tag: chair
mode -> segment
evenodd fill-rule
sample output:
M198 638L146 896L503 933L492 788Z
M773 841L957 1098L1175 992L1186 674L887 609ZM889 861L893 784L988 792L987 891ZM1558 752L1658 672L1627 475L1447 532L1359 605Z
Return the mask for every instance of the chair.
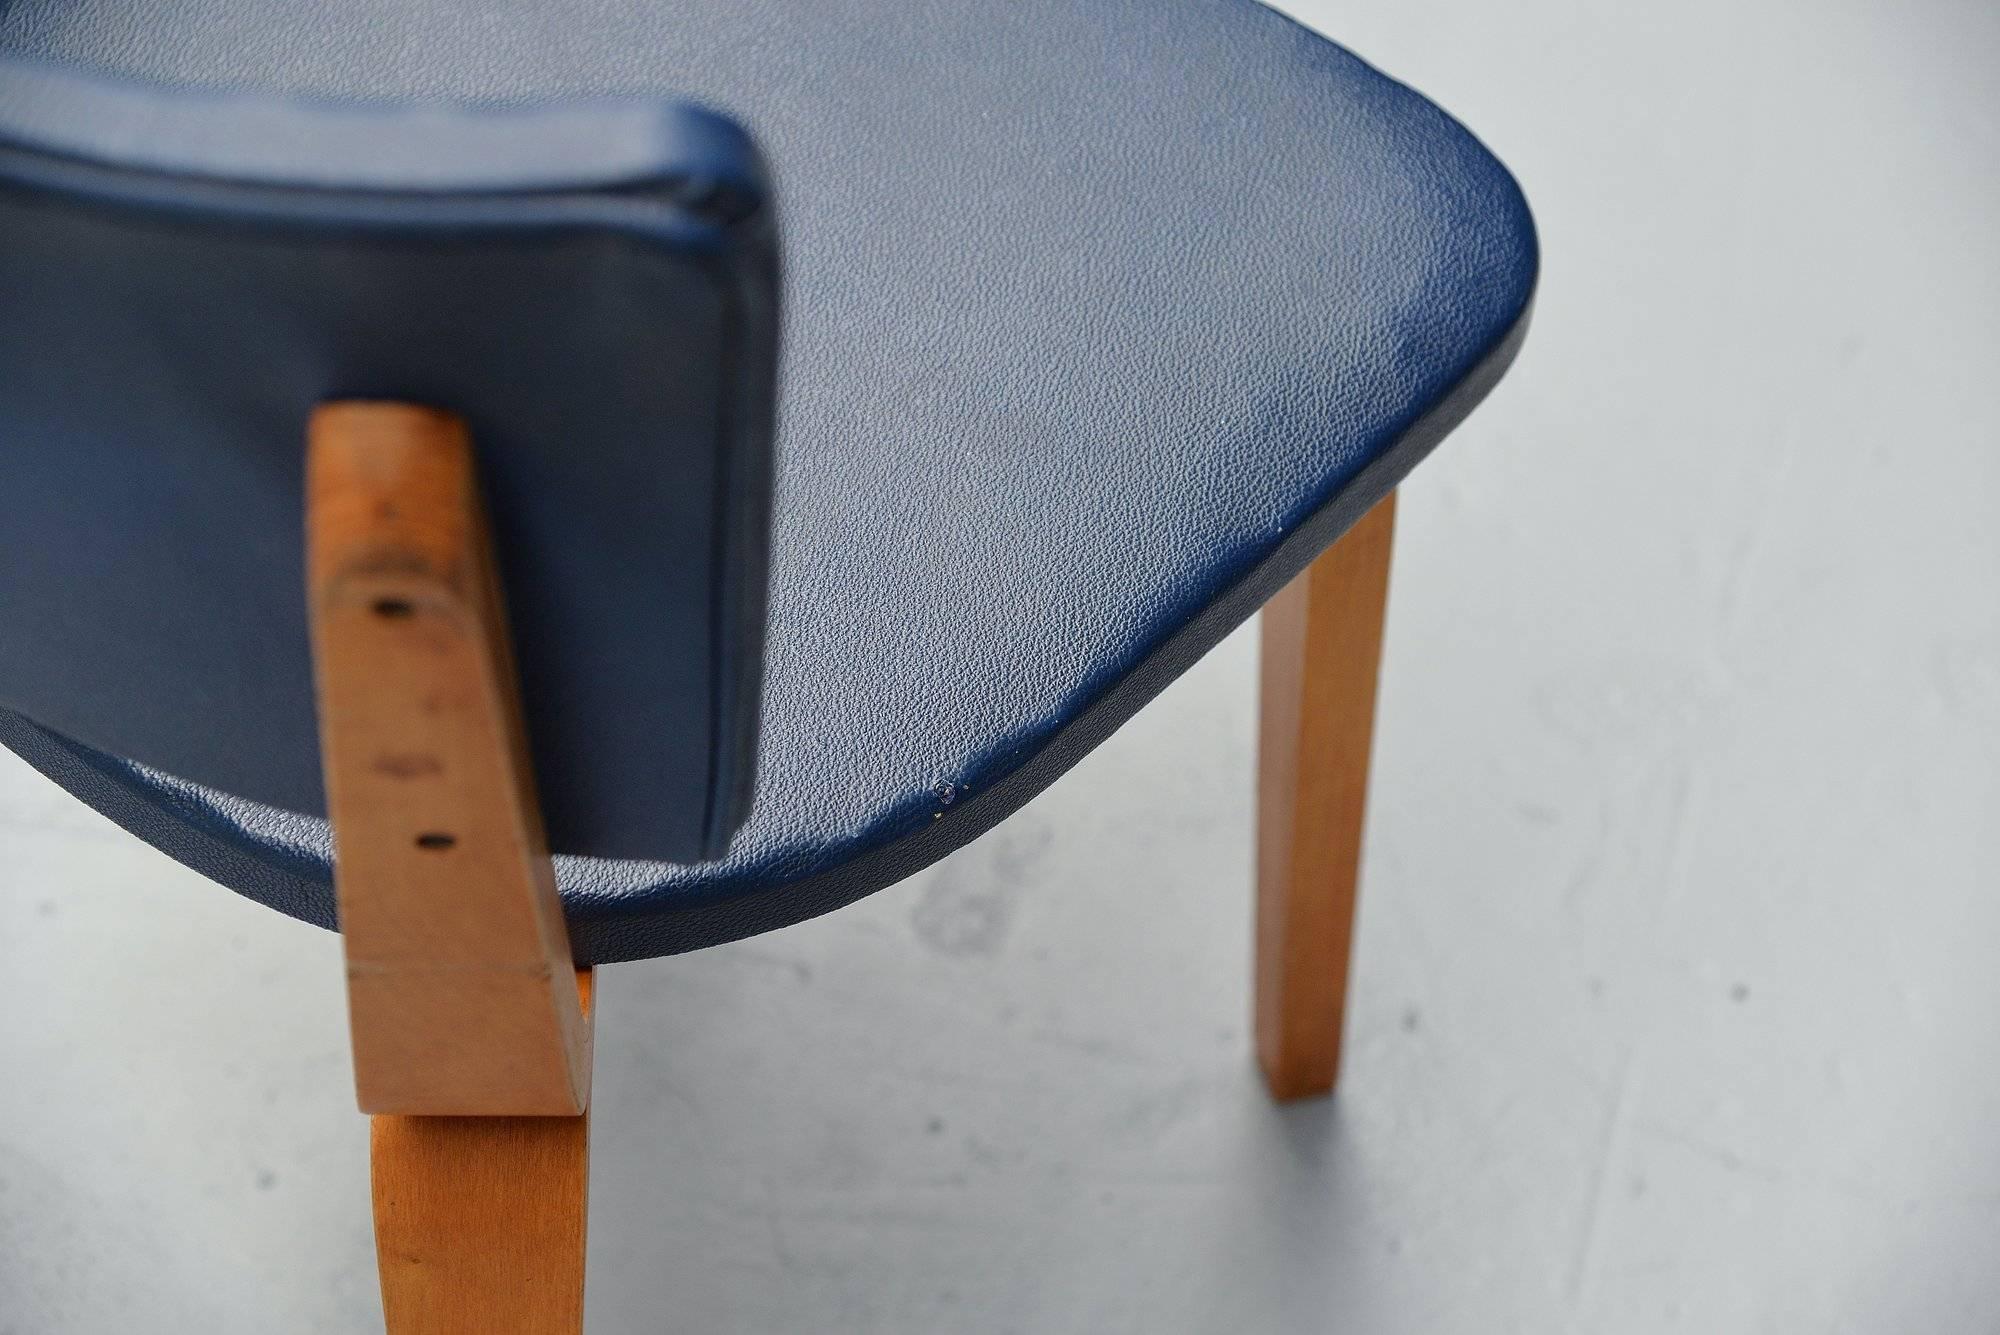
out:
M1250 1L773 4L371 0L333 7L227 0L159 18L134 0L19 0L0 10L0 563L0 742L130 832L251 899L345 935L360 1104L372 1114L378 1252L391 1331L577 1331L582 1315L591 967L723 944L824 913L908 876L1003 821L1256 610L1264 608L1256 885L1256 1054L1276 1098L1326 1093L1335 1077L1396 485L1495 384L1524 338L1537 264L1531 217L1507 171L1443 112L1315 34Z

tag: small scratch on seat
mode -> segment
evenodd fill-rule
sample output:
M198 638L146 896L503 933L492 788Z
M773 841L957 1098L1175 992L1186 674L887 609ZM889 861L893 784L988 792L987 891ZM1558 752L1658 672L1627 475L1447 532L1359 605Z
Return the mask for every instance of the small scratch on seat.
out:
M1620 1065L1620 1073L1609 1106L1581 1231L1572 1264L1567 1293L1573 1317L1587 1305L1596 1271L1605 1219L1613 1192L1614 1168L1627 1139L1640 1066L1635 1052L1628 1052Z

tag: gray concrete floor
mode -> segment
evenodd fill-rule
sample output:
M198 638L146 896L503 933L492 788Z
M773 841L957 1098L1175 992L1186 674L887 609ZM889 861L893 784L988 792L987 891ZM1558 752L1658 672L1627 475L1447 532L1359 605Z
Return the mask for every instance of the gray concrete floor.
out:
M1263 1101L1245 1052L1254 639L1238 634L1053 791L961 856L842 914L729 949L608 970L602 989L590 1306L596 1332L1989 1332L1999 1328L2000 1016L2000 522L1992 385L1999 340L1997 11L1982 3L1299 4L1300 15L1442 100L1515 166L1540 214L1547 260L1537 328L1512 379L1405 491L1346 1080L1338 1101L1278 1112ZM0 1332L349 1332L376 1328L362 1120L350 1110L335 940L210 888L4 760L0 804Z

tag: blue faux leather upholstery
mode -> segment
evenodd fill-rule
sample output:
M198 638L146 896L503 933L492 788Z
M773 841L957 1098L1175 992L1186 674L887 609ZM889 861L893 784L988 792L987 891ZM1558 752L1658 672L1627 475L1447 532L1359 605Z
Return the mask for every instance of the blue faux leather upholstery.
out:
M18 0L0 16L0 48L146 79L333 95L517 102L597 95L691 97L744 124L769 158L782 218L787 277L769 614L755 805L724 859L694 865L562 857L558 866L578 959L598 963L689 950L795 922L892 883L989 828L1066 769L1257 607L1406 474L1495 382L1522 339L1537 263L1531 220L1512 179L1472 137L1432 105L1325 40L1248 0L1014 0L626 3L615 0L370 0L310 7L273 0L187 0L168 22L140 0ZM0 715L0 739L122 825L241 892L309 921L332 922L324 824L183 783Z
M478 109L319 104L247 94L173 92L0 57L0 574L0 702L85 743L281 809L323 813L303 597L301 424L319 400L390 397L453 408L472 422L503 564L538 771L566 776L544 802L553 839L588 853L698 858L721 853L747 806L762 629L777 320L773 234L761 168L741 129L709 112L657 100Z

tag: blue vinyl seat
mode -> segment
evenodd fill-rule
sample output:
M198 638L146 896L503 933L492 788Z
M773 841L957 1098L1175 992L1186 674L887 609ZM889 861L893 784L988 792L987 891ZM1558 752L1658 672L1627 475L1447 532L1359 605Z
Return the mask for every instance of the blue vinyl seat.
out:
M361 0L323 7L276 0L188 0L171 14L136 0L17 0L0 8L0 53L152 86L241 89L309 98L522 104L572 98L690 98L749 128L770 164L785 259L775 493L754 801L722 857L681 863L601 856L558 842L558 874L578 961L599 963L693 950L799 921L898 881L990 828L1063 772L1256 609L1406 475L1496 382L1523 338L1537 266L1532 222L1513 180L1472 136L1427 101L1331 43L1250 0L1016 0L622 3L611 0ZM0 742L140 838L249 897L324 927L334 923L329 830L321 817L215 790L42 726L30 701L1 699ZM582 778L544 770L544 791Z

